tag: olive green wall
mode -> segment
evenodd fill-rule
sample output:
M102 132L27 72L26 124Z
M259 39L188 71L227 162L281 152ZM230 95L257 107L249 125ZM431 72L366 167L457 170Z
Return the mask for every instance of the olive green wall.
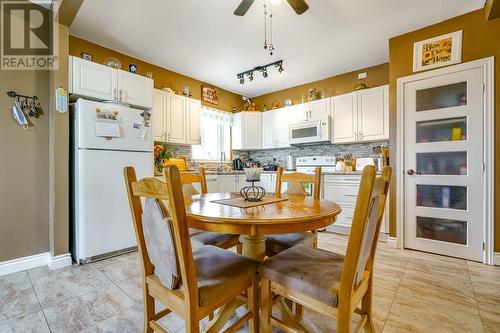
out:
M355 85L359 82L358 77L358 73L367 72L367 77L364 81L368 87L374 87L384 85L389 83L389 64L385 63L379 65L330 77L325 79L312 82L279 91L274 92L251 99L256 105L257 110L263 110L265 104L269 110L274 101L279 101L283 107L284 100L288 98L292 99L293 104L301 103L302 94L307 99L309 89L316 88L318 92L325 88L328 97L348 93L353 91Z
M0 166L0 262L3 261L49 251L49 116L49 71L12 71L0 70L0 154L1 158ZM12 105L13 100L5 94L10 89L20 94L39 97L44 113L38 118L29 118L33 126L25 130L18 125L12 120L9 110Z
M138 66L138 74L143 75L147 72L153 73L154 87L161 90L164 86L174 90L178 93L182 92L183 87L188 86L192 95L192 98L201 100L201 88L202 82L192 78L169 70L143 61L112 50L108 48L87 41L74 36L70 36L69 47L69 51L70 55L79 57L82 52L93 55L93 61L102 64L106 57L116 57L122 64L122 69L127 71L129 64L134 64ZM203 102L202 104L212 107L227 111L231 111L232 107L235 106L239 112L243 109L243 101L241 95L236 94L216 87L217 88L219 100L217 105Z

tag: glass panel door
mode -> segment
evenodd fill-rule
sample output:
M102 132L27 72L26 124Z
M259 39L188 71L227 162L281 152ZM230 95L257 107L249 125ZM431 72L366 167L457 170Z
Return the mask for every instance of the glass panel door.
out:
M482 171L483 165L482 140L483 136L482 117L483 112L482 85L482 70L477 69L468 71L450 74L413 82L406 84L404 93L405 125L405 246L414 249L475 260L482 260Z

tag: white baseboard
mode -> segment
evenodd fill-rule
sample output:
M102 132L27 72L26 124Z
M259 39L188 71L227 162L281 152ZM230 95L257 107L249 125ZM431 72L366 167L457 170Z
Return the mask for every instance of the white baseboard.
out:
M44 266L48 265L51 270L57 269L69 266L72 264L71 256L69 253L53 257L50 254L50 252L46 252L38 254L6 261L0 263L0 276L9 274L21 271Z
M70 253L66 253L66 254L51 257L50 256L48 265L51 270L54 270L70 266L72 265L72 259Z
M381 232L379 235L379 241L384 242L388 243L387 242L389 237L390 236L386 233Z
M393 248L397 248L398 242L397 243L397 238L395 237L388 236L387 238L387 242L388 246L392 247Z
M500 266L500 252L495 252L493 256L493 264L497 266Z

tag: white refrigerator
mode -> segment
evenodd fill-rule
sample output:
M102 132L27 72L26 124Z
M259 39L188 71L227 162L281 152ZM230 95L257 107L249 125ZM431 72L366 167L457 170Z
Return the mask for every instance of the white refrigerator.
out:
M130 250L137 245L124 181L123 170L125 166L131 166L135 168L138 179L153 176L153 142L149 118L149 111L135 109L118 105L78 99L75 104L73 120L73 176L73 224L71 230L73 259L79 263L84 263Z

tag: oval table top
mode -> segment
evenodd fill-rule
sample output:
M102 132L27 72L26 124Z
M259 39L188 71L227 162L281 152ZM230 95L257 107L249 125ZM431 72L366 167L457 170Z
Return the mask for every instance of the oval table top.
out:
M321 229L335 222L335 218L341 211L341 207L336 203L328 200L309 197L280 194L288 200L249 208L240 208L213 202L215 200L227 199L240 196L238 193L210 193L191 196L191 200L186 201L186 210L188 223L190 227L208 231L250 235L301 232L317 229Z

